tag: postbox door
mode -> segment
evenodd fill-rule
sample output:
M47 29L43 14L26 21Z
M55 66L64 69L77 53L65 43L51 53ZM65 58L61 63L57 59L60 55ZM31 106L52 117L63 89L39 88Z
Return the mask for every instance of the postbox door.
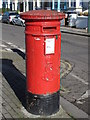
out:
M57 39L57 36L50 36L46 37L42 36L32 36L27 35L26 38L27 36L27 48L26 46L27 50L26 54L27 60L27 84L28 91L33 93L36 94L45 94L54 92L58 90L59 90L60 86L60 47L61 45L59 35ZM47 39L48 43L46 43L46 41ZM52 46L50 45L48 44L52 44ZM49 50L46 50L47 49Z

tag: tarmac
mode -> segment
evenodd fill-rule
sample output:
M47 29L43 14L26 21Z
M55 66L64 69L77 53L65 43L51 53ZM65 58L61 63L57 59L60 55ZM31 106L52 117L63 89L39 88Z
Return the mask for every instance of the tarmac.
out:
M25 57L25 53L15 46L16 47L9 45L6 43L2 42L2 45L0 45L0 51L2 54L0 57L0 71L1 69L0 78L1 78L0 81L1 84L0 85L2 84L2 86L0 86L2 93L0 93L0 102L2 106L2 108L0 112L2 116L2 120L6 120L9 118L13 119L24 118L43 118L41 119L50 118L57 118L61 119L64 118L68 118L74 120L72 119L83 118L88 118L88 115L81 110L79 109L75 106L70 103L60 96L60 109L57 113L50 116L44 116L34 115L30 113L27 111L25 106L26 102L26 97L25 99L26 93L26 74ZM73 65L71 62L63 60L61 60L61 67L60 71L61 75L60 77L61 79L67 75L73 69ZM88 36L87 32L85 32L87 30L82 30L83 32L82 32L78 29L79 30L74 30L74 27L72 31L74 31L73 34L77 34L77 31L79 34L77 35L82 35L86 36L86 35ZM70 30L66 27L61 27L61 32L65 32L66 31L71 34L73 33L69 31L73 28L70 28ZM60 89L61 92L65 90L62 85Z

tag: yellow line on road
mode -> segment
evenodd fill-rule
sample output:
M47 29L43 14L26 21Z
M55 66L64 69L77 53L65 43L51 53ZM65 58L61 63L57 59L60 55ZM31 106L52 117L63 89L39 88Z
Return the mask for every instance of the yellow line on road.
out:
M64 66L64 70L66 66L68 65L67 70L65 70L64 71L60 76L60 78L64 77L64 75L69 73L72 68L71 64L69 62L62 60L61 61L62 66L63 64L62 68Z
M65 68L65 63L61 63L61 67Z

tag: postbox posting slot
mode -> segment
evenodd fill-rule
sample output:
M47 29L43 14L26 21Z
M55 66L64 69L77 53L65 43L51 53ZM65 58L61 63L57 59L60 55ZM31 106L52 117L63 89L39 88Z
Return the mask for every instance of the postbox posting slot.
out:
M57 27L54 27L50 26L52 27L43 27L43 32L49 32L47 31L51 32L57 30Z

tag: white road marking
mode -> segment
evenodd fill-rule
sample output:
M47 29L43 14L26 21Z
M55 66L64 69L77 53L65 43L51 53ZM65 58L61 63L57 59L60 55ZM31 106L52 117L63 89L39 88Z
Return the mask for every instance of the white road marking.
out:
M18 48L19 50L25 53L25 49Z
M5 50L10 51L12 52L13 51L9 48L5 48Z
M6 43L15 48L17 48L19 47L10 42L8 42Z
M12 47L17 48L19 47L13 44L11 44Z
M90 90L88 90L84 93L86 94L84 94L77 100L79 101L83 99L85 99L89 97L90 95Z
M85 101L81 102L82 101L78 101L75 103L83 105L81 104L85 103Z
M17 46L10 42L7 42L7 44L8 44L12 47L16 48L21 51L25 53L25 49L23 49ZM9 51L10 51L10 50L9 49ZM12 51L12 50L11 49L11 51Z
M12 45L12 43L11 42L7 42L7 44Z
M83 100L89 97L90 95L90 90L88 90L84 93L86 94L84 94L78 99L77 99L76 103L78 104L82 104L86 101L80 101Z
M88 82L85 82L85 80L81 78L80 78L72 73L70 73L70 75L83 83L87 85L88 85Z
M0 47L8 47L5 45L1 44Z

